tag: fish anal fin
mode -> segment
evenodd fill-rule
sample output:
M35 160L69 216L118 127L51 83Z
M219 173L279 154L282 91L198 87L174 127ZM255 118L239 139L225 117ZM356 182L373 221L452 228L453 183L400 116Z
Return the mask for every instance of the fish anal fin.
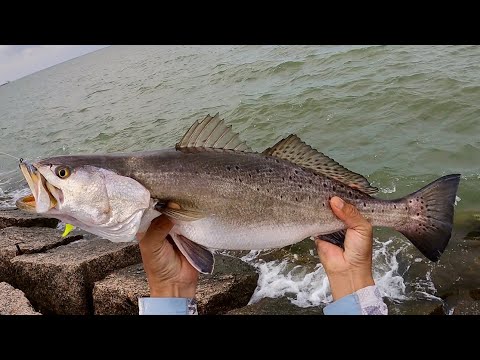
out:
M346 230L342 230L340 231L328 234L321 235L314 237L317 239L326 241L338 246L342 248L344 248L344 243L346 234Z

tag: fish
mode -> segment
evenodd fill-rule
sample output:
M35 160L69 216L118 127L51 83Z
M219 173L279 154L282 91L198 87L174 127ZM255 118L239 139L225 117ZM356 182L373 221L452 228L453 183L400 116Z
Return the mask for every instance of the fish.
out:
M18 164L33 194L17 199L16 204L19 209L57 219L114 242L135 241L138 233L145 232L153 219L163 214L174 223L169 235L180 251L199 272L209 274L213 271L215 250L258 250L285 247L309 238L317 237L343 247L346 226L332 212L329 201L335 195L354 205L373 226L392 228L402 234L430 261L437 262L448 245L452 232L455 200L460 180L460 174L445 175L407 196L391 200L387 200L374 196L378 191L363 175L350 170L304 142L296 134L290 134L262 152L253 151L218 113L196 121L173 148L125 153L83 154L55 156L42 159L31 164L23 160Z

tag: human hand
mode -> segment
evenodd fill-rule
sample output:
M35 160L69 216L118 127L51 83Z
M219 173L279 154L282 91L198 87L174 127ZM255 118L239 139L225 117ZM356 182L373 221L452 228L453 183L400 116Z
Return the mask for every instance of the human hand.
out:
M149 285L151 297L171 297L194 298L199 274L197 270L191 266L187 259L182 255L178 249L169 242L166 238L174 224L167 217L162 215L154 219L145 234L137 234L142 258Z
M324 267L330 283L333 299L337 300L360 289L374 284L372 272L373 237L372 226L359 212L356 207L343 201L338 197L333 197L330 201L331 209L337 217L344 222L348 229L347 230L343 249L331 243L321 240L321 235L315 239L317 250L320 260Z

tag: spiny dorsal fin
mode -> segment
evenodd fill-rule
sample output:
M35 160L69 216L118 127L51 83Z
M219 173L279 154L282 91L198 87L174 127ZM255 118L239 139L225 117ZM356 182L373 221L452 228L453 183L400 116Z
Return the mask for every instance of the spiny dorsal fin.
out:
M371 186L366 178L359 174L353 172L347 169L332 159L303 142L300 138L295 135L291 135L280 141L272 147L265 150L263 154L280 158L312 170L317 173L322 174L339 181L351 187L368 194L374 194L379 190Z
M189 148L207 148L226 149L238 151L252 151L240 138L238 134L231 130L231 125L227 126L222 118L221 120L218 113L213 117L207 115L203 120L195 122L189 129L183 137L180 142L176 144L176 149Z

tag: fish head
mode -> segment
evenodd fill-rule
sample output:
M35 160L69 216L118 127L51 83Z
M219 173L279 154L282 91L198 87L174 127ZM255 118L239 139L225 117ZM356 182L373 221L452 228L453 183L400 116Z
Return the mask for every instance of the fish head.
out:
M20 168L32 192L33 193L17 200L16 204L18 208L26 211L56 218L76 226L84 230L113 241L130 241L134 239L145 210L150 207L150 193L145 187L135 180L127 176L122 176L111 170L85 163L75 164L71 157L56 157L31 164L24 162L20 162Z

